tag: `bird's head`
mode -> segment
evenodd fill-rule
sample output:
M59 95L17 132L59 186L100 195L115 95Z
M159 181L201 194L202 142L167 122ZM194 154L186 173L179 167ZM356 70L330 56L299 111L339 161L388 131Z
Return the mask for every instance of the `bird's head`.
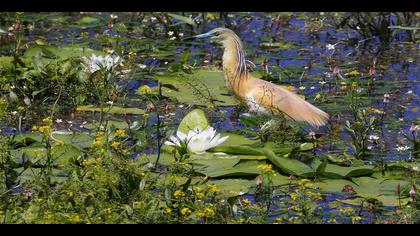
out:
M218 28L212 29L212 30L206 33L193 36L193 38L210 38L210 39L223 44L226 41L233 38L237 38L236 34L231 30L226 28L220 27Z

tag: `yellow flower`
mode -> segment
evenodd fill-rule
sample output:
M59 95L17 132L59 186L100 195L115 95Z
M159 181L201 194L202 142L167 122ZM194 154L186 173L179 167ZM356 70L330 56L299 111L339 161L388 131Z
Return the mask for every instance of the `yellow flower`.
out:
M138 90L139 93L143 95L147 94L151 94L152 93L152 89L148 86L146 85L142 85L144 86L141 86Z
M298 194L296 193L292 193L288 195L290 196L292 200L296 200L298 198Z
M99 146L103 143L100 141L96 140L93 142L93 146Z
M116 148L118 148L121 144L121 142L114 141L111 143L111 147Z
M50 126L46 125L47 126L42 126L38 128L38 130L39 132L44 134L49 135L51 134L52 130Z
M346 91L347 89L347 85L342 85L341 88L342 91Z
M43 217L45 218L43 219L50 220L53 218L53 214L51 212L47 211L45 211L43 215L45 215Z
M25 110L25 107L21 106L18 106L18 111L21 112Z
M357 82L352 82L351 86L354 91L355 88L356 90L358 85Z
M272 165L268 164L260 164L262 165L258 165L257 168L262 170L262 173L267 174L274 174L274 172L272 168Z
M287 90L290 91L296 90L295 89L295 87L293 86L289 86L291 85L287 86Z
M51 124L52 122L51 118L49 117L47 117L43 119L42 122L46 124Z
M141 172L140 175L140 177L144 177L146 174L143 172Z
M352 223L355 223L362 220L362 217L358 216L354 216L353 218L352 216Z
M332 218L328 220L328 223L331 224L337 224L337 220L334 218Z
M38 131L39 127L37 126L33 126L32 128L32 132L34 132Z
M169 214L173 213L172 212L172 209L168 207L167 206L164 210L164 213Z
M80 222L81 219L79 215L77 214L73 214L70 219L72 222Z
M354 211L353 208L349 207L344 207L346 208L341 208L340 207L339 212L343 214L349 214L347 215L353 214Z
M80 33L81 37L85 37L84 38L89 36L89 32L85 31L86 32L82 32Z
M174 195L175 198L180 198L185 196L186 194L181 190L176 190L173 195Z
M185 208L181 209L181 214L183 215L187 215L191 214L192 211L188 208Z
M125 137L126 135L125 130L121 129L118 129L115 134L117 137Z
M343 74L346 76L357 76L361 74L356 70L354 70L350 72Z
M103 211L107 214L112 214L112 209L110 208L108 208Z
M207 188L212 192L215 193L220 192L220 191L216 185L212 184L207 184Z
M64 145L64 142L61 140L55 140L55 145L60 146Z
M84 166L87 166L92 165L92 161L88 160L83 160L81 164Z
M199 192L197 194L196 192L196 197L199 199L201 199L205 197L205 195L203 193Z
M245 207L249 205L250 203L249 199L247 198L243 198L245 199L241 199L243 200L241 201L243 206Z
M196 215L201 218L206 217L211 217L215 215L215 211L211 208L209 207L207 207L202 210L197 212Z

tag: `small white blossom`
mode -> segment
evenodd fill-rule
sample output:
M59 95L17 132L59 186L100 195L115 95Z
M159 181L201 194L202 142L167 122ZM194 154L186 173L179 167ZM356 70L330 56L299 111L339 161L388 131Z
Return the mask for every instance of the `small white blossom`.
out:
M375 135L369 135L369 140L374 140L375 141L379 140L380 137Z
M140 69L145 69L147 66L144 64L140 64L138 65Z
M113 19L117 19L119 17L116 15L112 14L109 16Z
M310 89L313 90L315 89L315 86L311 86Z
M163 63L166 65L169 63L166 61Z
M170 36L174 35L174 32L173 31L169 31L168 34Z
M299 89L301 90L305 90L307 88L303 86L300 86Z
M399 152L408 151L406 150L410 149L410 147L406 145L404 146L397 146L396 150Z
M320 81L319 84L324 85L328 82L325 81Z
M121 64L122 60L119 56L115 57L108 55L104 57L99 55L100 56L96 56L95 54L93 54L89 57L82 57L83 61L84 61L83 66L84 64L85 69L91 73L93 73L99 70L104 69L108 71L110 71L114 67Z
M10 88L13 89L16 87L13 85L11 85Z
M62 119L56 119L56 123L59 123L57 124L62 123Z
M168 39L170 40L175 40L177 38L174 36L170 38Z
M413 92L414 91L410 90L405 93L407 94L412 94Z
M113 105L114 102L112 101L107 101L106 104L111 105Z
M179 37L183 37L184 35L184 33L179 33L179 35L178 33Z
M150 19L152 22L158 19L155 17L150 17Z
M335 45L331 44L327 44L326 47L328 50L335 50Z
M18 112L16 111L12 111L11 113L12 115L16 115Z

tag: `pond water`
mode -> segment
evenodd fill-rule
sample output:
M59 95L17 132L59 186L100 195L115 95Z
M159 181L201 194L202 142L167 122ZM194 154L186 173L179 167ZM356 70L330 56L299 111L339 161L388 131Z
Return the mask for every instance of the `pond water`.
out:
M274 83L294 86L309 101L329 113L342 126L346 119L351 119L353 113L349 110L346 89L335 91L335 79L333 74L334 64L339 67L347 87L351 87L351 77L343 74L356 70L362 75L358 83L367 84L371 79L369 72L372 66L375 66L371 90L364 101L366 107L370 107L386 112L387 117L380 129L370 133L379 137L381 144L374 141L370 142L373 155L367 161L371 163L386 160L403 160L412 158L409 151L401 152L395 148L409 144L403 136L403 132L407 132L413 122L419 124L420 112L420 86L419 74L420 44L409 40L409 32L402 30L396 31L396 40L385 43L377 36L365 38L356 30L337 28L330 19L311 21L302 14L296 14L275 22L272 14L254 13L229 14L225 20L208 22L206 25L194 30L200 33L206 32L216 27L225 26L236 32L243 42L248 59L256 65L255 72L261 74L265 71L262 65L265 58L268 69L271 73L269 79ZM110 30L106 24L108 13L98 15L99 23L83 27L69 22L79 19L80 15L75 13L67 15L65 19L69 24L68 28L54 23L54 19L60 21L62 14L45 15L49 20L42 22L40 15L32 19L37 27L26 35L29 40L44 38L50 45L59 46L79 44L101 51L108 44L101 35L112 35L121 49L132 50L138 48L135 57L131 59L130 64L142 64L151 69L149 72L139 71L130 72L118 80L118 85L128 91L124 102L130 106L145 108L146 102L135 100L137 89L144 84L155 88L158 84L154 75L165 72L172 66L182 60L183 52L192 52L186 63L198 67L202 66L214 70L221 70L220 66L222 51L219 46L206 40L189 41L180 39L168 40L169 36L157 33L136 31L143 22L136 18L126 20L127 31ZM239 119L248 110L243 106L222 106L214 108L208 115L210 123L220 132L226 131L239 133L248 127ZM341 129L336 135L324 128L315 131L324 135L326 140L335 140L322 146L315 152L322 155L347 153L352 156L355 152L350 146L352 140L348 131ZM157 105L162 109L170 105L174 106L162 114L163 121L167 126L176 128L183 117L196 106L164 100ZM69 121L56 126L57 130L71 130L79 132L89 132L82 123L98 119L98 113L79 112L68 115L61 115L62 120ZM331 210L328 203L346 197L340 194L327 195L322 205L327 215ZM149 155L157 152L154 142L155 132L149 147L144 150ZM187 37L194 33L192 27L184 27L182 33ZM129 115L127 119L140 121L144 119L142 115ZM124 115L111 115L109 119L124 120ZM302 126L303 133L308 133L314 128ZM390 102L384 102L384 94L391 94ZM327 96L316 100L317 94L327 92ZM156 117L151 117L149 127L156 121ZM334 50L327 49L328 44L334 45ZM254 200L252 195L244 195L251 200ZM80 36L84 32L88 32L88 36ZM256 131L259 127L250 127ZM394 208L385 208L391 212ZM174 18L172 23L179 22ZM359 214L370 214L364 211ZM26 127L30 127L29 119ZM322 81L328 81L324 86ZM318 19L324 18L321 14ZM277 216L273 215L270 221Z

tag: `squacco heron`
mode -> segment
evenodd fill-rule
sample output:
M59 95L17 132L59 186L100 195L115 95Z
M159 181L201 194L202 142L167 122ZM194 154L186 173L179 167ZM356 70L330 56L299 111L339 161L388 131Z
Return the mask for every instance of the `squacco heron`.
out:
M254 113L263 113L273 115L283 112L288 118L298 122L304 122L316 127L325 125L329 117L328 114L306 101L286 88L261 79L255 78L248 72L243 45L240 39L232 30L225 28L215 28L207 33L194 36L194 38L204 38L208 37L222 44L224 48L223 59L223 70L225 77L227 87L248 106L249 112Z

